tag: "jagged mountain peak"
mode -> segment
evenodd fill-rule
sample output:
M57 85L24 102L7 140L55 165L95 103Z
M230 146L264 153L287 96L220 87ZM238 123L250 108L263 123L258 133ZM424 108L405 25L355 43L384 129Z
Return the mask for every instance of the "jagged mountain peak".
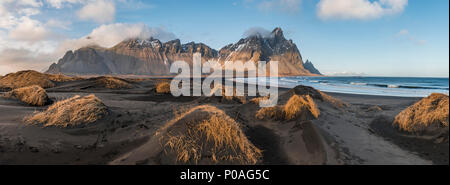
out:
M306 62L304 64L305 69L306 69L312 73L314 74L321 75L322 75L318 69L316 69L312 62L308 60L306 60Z
M192 63L193 54L199 52L202 56L202 61L216 60L220 62L229 61L251 61L255 62L262 61L279 61L279 75L312 75L309 71L304 68L301 55L297 47L292 41L285 39L282 28L275 28L272 32L268 32L264 37L260 34L255 35L240 39L238 42L228 45L217 51L202 43L189 42L184 44L178 39L162 42L158 39L150 37L146 39L140 38L133 38L127 39L110 48L85 47L74 51L67 52L65 56L59 60L57 64L52 64L47 73L53 73L82 74L125 74L148 75L170 75L169 70L170 64L176 61L185 61L191 65Z
M279 27L276 28L272 31L271 36L275 38L284 38L284 35L282 29Z
M152 37L146 39L138 38L133 38L127 39L119 43L115 46L113 47L117 48L124 47L133 48L138 47L136 48L149 47L155 48L163 46L162 45L162 42L159 40Z

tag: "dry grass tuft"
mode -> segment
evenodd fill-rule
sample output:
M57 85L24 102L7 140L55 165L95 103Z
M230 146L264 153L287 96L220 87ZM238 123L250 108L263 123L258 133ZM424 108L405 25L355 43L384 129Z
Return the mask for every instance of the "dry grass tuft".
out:
M39 86L35 85L32 86L15 89L11 91L4 94L3 96L7 98L14 98L33 106L42 106L46 105L49 101L48 95L47 94L45 90Z
M160 94L169 94L171 92L170 89L170 84L168 82L164 81L160 82L156 85L156 92Z
M100 77L94 78L97 86L100 87L111 89L129 89L134 87L127 81L123 79L115 77L107 76L104 76Z
M74 81L83 80L83 78L77 77L72 77L61 74L46 74L51 81L58 82L69 82Z
M294 95L290 97L290 98L284 106L280 106L268 107L262 108L257 112L255 117L260 120L289 120L298 119L302 121L310 120L319 118L320 112L317 107L311 96L307 95ZM258 104L260 100L265 99L265 97L256 98L251 100L257 104Z
M259 97L253 98L249 101L257 105L259 105L260 101L265 100L269 100L270 97L269 96L265 96L263 97Z
M294 95L309 95L311 98L319 100L323 102L326 102L330 104L337 109L341 109L349 106L348 104L338 99L328 95L327 94L308 86L305 86L299 85L285 93L286 94L281 95L281 99L285 99L289 98Z
M195 107L180 117L169 127L163 143L166 153L172 152L176 159L177 163L192 164L204 163L209 164L257 164L262 156L262 151L253 145L247 138L240 127L240 125L222 111L212 106L204 105Z
M13 89L31 86L33 85L37 85L43 88L48 88L55 87L55 84L49 79L47 75L35 71L29 70L25 71L21 71L14 73L7 74L7 75L0 79L0 88L7 89Z
M256 118L260 120L273 120L271 119L279 120L284 119L284 113L282 108L278 106L273 106L275 107L265 107L260 109L256 114Z
M403 131L415 133L421 133L425 132L430 129L438 128L442 128L449 127L449 95L434 93L429 96L417 102L413 105L404 110L396 116L393 125Z
M91 95L83 97L77 95L71 98L57 102L48 108L46 111L37 113L29 117L25 118L25 122L29 124L41 124L45 127L51 126L60 127L68 127L75 126L92 123L102 118L107 115L107 108L101 101L101 100L94 95Z
M305 120L309 120L318 118L320 113L316 105L311 97L312 96L306 95L301 96L297 95L293 95L288 101L284 107L283 112L284 110L285 119L288 120L298 119Z

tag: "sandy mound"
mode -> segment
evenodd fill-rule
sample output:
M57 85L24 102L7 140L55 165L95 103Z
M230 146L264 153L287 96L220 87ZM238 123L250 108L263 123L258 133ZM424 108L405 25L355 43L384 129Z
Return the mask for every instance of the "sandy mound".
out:
M296 119L302 121L310 120L319 118L320 112L317 107L312 98L308 95L293 95L284 106L277 106L273 107L261 108L256 114L256 118L262 120L269 120L273 119L278 120L292 120Z
M343 108L348 107L348 104L340 100L326 94L320 91L308 86L305 86L299 85L285 93L281 95L280 96L280 101L285 101L287 100L294 95L309 95L311 98L319 100L323 102L326 102L330 104L334 107L338 109L342 109Z
M159 82L156 86L156 92L162 94L169 94L171 92L170 89L170 84L168 82L162 81L164 82Z
M37 113L29 117L25 118L25 122L29 124L41 124L46 127L48 126L65 127L74 126L92 123L104 117L107 113L107 108L95 95L91 95L83 97L77 95L71 98L57 102L48 108L46 111Z
M35 85L32 86L15 89L11 91L4 94L4 97L17 99L30 105L35 106L43 106L50 102L47 94L45 90L39 86Z
M220 164L239 164L246 165L259 163L262 156L262 151L256 147L250 142L237 122L231 118L221 110L213 106L207 105L202 105L189 109L188 111L177 116L160 129L147 143L115 160L110 164L161 164L165 165L182 164L199 164L203 165Z
M49 79L47 75L37 72L35 71L30 70L26 71L21 71L14 73L7 74L7 75L0 79L0 88L7 89L13 89L30 86L35 85L37 85L43 88L48 88L55 87L55 84Z
M282 108L278 106L273 106L275 107L265 107L260 109L256 114L256 118L260 120L280 120L284 119L284 113Z
M300 119L300 120L304 121L318 118L320 113L316 105L312 99L309 95L297 96L299 95L293 95L288 101L284 107L283 111L284 111L286 120Z
M261 156L261 151L250 142L244 134L239 125L222 111L212 106L200 106L193 109L195 110L186 115L182 115L176 122L167 129L167 133L163 140L166 153L166 157L176 156L176 162L186 164L256 164Z
M51 81L58 82L69 82L74 81L83 80L83 78L77 77L72 77L61 74L46 74Z
M105 88L110 89L128 89L133 88L133 85L132 85L127 81L123 79L115 77L107 76L104 76L100 77L92 78L95 80L96 86L97 87Z
M445 127L448 131L449 123L449 96L442 94L434 93L428 97L424 98L418 102L404 110L396 116L393 125L403 131L415 133L426 134L432 134L441 129Z

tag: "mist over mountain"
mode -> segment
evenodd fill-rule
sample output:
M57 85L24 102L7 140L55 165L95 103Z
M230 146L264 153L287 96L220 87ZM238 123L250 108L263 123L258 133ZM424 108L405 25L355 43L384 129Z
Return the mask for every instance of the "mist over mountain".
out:
M97 74L101 75L108 74L124 74L147 75L170 75L169 70L172 63L176 61L184 61L188 63L192 66L193 54L199 52L202 57L202 62L211 60L215 60L223 64L226 61L251 61L255 62L262 61L279 61L279 75L286 76L298 76L303 75L307 76L321 74L314 68L305 68L302 57L299 50L292 40L286 39L281 28L275 28L272 32L261 34L261 31L254 30L245 34L247 38L242 38L237 42L226 46L218 51L213 49L205 44L192 42L184 44L181 44L179 39L169 41L164 43L157 39L152 38L146 39L127 39L110 48L105 48L97 46L87 46L74 51L68 51L58 62L51 65L47 71L49 73L80 74L78 75ZM313 65L308 62L308 66Z

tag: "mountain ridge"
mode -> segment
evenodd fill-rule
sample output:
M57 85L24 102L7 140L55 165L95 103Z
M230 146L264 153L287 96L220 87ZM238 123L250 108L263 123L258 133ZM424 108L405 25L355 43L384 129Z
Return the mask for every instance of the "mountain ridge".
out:
M159 40L154 38L144 39L127 39L110 48L105 48L98 46L88 46L72 51L67 51L65 55L55 63L53 63L46 72L47 73L81 74L82 75L95 74L102 75L111 74L156 75L169 75L170 64L176 61L185 61L192 67L193 54L199 52L202 56L202 62L211 60L215 60L221 63L228 60L235 61L252 61L256 63L260 61L279 61L279 76L305 76L318 75L310 71L303 66L303 60L299 50L292 40L286 39L281 28L275 28L268 37L260 34L251 35L236 42L228 45L218 50L216 50L203 43L198 43L192 42L181 44L179 39L172 40L164 43Z

